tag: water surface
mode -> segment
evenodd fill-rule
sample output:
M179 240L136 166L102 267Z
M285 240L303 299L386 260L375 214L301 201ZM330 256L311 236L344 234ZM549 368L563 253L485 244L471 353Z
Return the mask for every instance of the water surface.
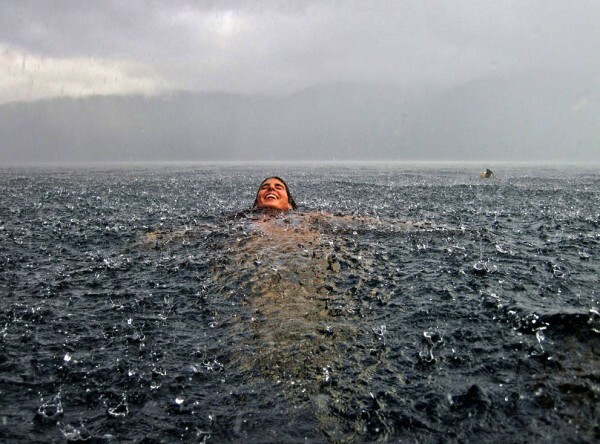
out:
M56 442L91 439L101 442L367 442L453 442L498 440L504 442L595 442L600 439L598 406L600 331L598 307L600 216L600 175L592 167L495 167L496 178L483 181L473 166L280 166L194 166L190 167L68 168L7 168L0 170L0 293L0 434L6 442ZM248 207L262 178L278 173L288 182L301 210L281 217L233 216Z

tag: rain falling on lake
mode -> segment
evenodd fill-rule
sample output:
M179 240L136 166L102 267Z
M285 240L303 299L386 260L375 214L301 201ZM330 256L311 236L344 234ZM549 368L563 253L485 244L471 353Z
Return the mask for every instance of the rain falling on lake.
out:
M598 296L600 261L600 176L595 168L499 166L487 180L472 165L393 165L283 166L279 167L215 165L70 168L5 168L0 171L0 295L0 436L4 442L446 442L598 442L600 319ZM277 215L248 212L260 181L271 174L285 178L300 209Z

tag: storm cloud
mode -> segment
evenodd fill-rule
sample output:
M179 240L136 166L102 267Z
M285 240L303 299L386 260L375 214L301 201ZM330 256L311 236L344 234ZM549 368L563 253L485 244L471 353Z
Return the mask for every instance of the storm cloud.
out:
M72 76L84 76L86 68L91 75L102 66L108 66L106 76L119 73L119 81L129 82L131 91L169 89L247 93L287 94L308 87L329 82L362 82L421 89L454 86L479 78L508 76L530 72L600 72L600 2L529 1L525 2L423 1L384 2L340 1L258 1L186 2L130 1L126 2L28 1L4 1L0 7L0 43L3 47L5 65L8 54L17 59L17 66L10 71L3 70L3 80L29 75L35 84L22 93L3 91L1 101L8 101L14 93L21 99L43 97L44 79L56 61L81 65L71 67ZM93 93L95 84L102 92L105 77L90 77L86 93ZM136 88L131 78L142 77L147 84Z
M524 84L547 83L560 99L560 105L572 109L578 107L586 122L599 114L600 74L600 2L587 1L500 1L371 1L170 1L9 1L0 3L0 104L52 98L136 94L155 96L183 90L193 94L214 92L243 95L264 95L277 98L288 97L308 89L338 84L364 85L381 88L434 103L472 84L512 84L521 92ZM407 108L405 99L399 112L413 112ZM595 138L595 133L585 135L586 140ZM514 103L528 102L526 96Z

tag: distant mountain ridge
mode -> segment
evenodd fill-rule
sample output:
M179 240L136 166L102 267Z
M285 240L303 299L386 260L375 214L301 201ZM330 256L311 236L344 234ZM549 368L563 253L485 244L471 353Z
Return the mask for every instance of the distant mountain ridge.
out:
M0 161L7 163L28 162L103 161L336 160L536 160L573 161L600 160L600 94L597 81L582 82L538 81L524 79L519 81L483 80L424 97L405 93L396 89L363 85L339 84L314 87L289 96L277 98L257 95L177 92L154 97L134 96L95 96L12 103L0 106Z

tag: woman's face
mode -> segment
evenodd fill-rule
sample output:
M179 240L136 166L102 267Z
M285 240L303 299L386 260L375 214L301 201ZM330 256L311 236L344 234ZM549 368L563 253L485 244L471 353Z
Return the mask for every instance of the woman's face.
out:
M281 181L275 178L269 178L262 183L258 192L256 202L257 200L256 208L271 208L281 210L288 210L293 209L288 198L288 194L285 185Z

